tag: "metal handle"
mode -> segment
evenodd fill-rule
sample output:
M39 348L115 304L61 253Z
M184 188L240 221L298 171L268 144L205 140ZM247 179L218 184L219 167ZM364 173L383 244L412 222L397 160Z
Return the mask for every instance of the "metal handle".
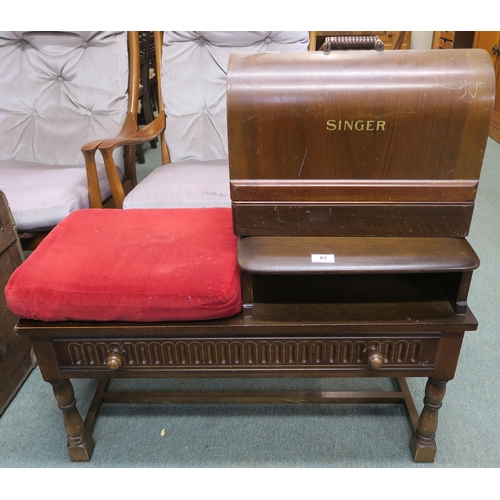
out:
M492 53L495 55L500 55L500 47L499 47L495 44L492 49Z
M108 368L112 370L116 370L120 368L121 367L123 363L123 359L122 355L118 352L112 352L110 353L109 353L106 359L106 364Z
M377 36L369 35L365 35L361 36L357 35L347 35L343 36L336 36L326 37L323 48L323 52L327 54L336 50L371 50L384 51L384 44Z
M367 357L368 361L368 364L371 368L376 370L382 368L382 367L384 363L384 357L382 353L375 349L374 349L369 352L369 353Z

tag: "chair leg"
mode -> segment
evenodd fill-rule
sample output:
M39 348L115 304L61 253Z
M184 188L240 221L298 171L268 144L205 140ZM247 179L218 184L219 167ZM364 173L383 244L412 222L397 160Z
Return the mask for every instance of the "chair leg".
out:
M446 389L446 382L439 381L429 378L425 390L424 406L418 422L418 429L411 439L410 448L415 462L425 462L429 463L434 461L436 453L436 448L435 435L438 424L438 413L443 401Z
M142 144L138 144L137 146L136 144L136 154L137 160L139 164L143 164L145 163L145 159L144 155L143 146Z
M53 391L60 409L63 413L64 425L68 437L67 450L71 461L78 462L89 461L95 446L92 436L86 432L82 418L76 406L76 401L72 384L69 380L65 380L59 383L52 383Z

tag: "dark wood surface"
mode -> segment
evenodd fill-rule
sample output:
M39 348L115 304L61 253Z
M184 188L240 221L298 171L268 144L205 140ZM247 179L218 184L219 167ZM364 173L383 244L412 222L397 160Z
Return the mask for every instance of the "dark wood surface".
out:
M23 256L8 203L3 193L0 190L0 413L1 415L35 365L31 355L31 345L28 338L15 336L14 328L19 318L13 315L7 307L4 295L4 289L10 276L17 266L21 264Z
M228 72L228 121L231 179L303 179L373 180L378 179L406 181L411 180L478 180L495 92L493 69L489 55L483 50L465 49L456 51L394 51L379 53L370 51L334 52L328 55L313 52L282 54L235 54L231 56ZM384 128L369 130L327 130L329 120L349 122L384 122Z
M258 274L291 273L295 274L328 273L359 273L368 274L380 272L391 273L472 271L479 266L479 259L467 240L460 238L374 238L352 237L348 238L332 237L252 237L239 239L238 262L243 271ZM317 257L314 263L313 256ZM325 257L322 261L319 256Z
M89 460L94 446L91 432L101 405L106 402L198 402L347 402L403 402L412 423L411 452L415 461L433 462L436 452L437 409L441 406L446 383L454 377L464 332L477 329L477 322L464 301L457 306L453 298L467 293L469 280L460 275L469 275L472 271L437 273L382 273L380 268L376 274L255 274L243 283L251 285L250 301L242 314L229 319L200 322L138 324L81 322L52 324L21 320L17 327L18 334L30 337L44 379L51 384L64 417L70 459L76 461ZM106 380L114 378L148 378L153 377L390 377L402 380L406 377L429 377L423 414L418 418L409 391L386 394L376 393L313 394L272 392L266 393L223 393L167 394L162 392L114 394L108 390ZM86 419L82 418L77 408L70 378L102 378ZM440 282L440 275L453 276L452 280Z
M409 247L407 239L376 238L352 239L317 238L291 239L289 245L283 244L283 238L250 238L241 242L239 250L243 269L244 312L231 318L200 322L139 323L83 322L46 323L24 320L18 322L17 333L31 339L44 379L51 384L64 417L68 438L68 454L73 461L89 460L94 446L92 430L102 404L108 402L164 403L169 402L327 402L332 403L399 402L404 405L412 426L411 454L416 461L433 462L436 452L435 436L438 414L447 382L454 377L464 333L477 329L477 322L467 305L467 294L473 269L478 265L477 256L465 240L414 240L417 244ZM397 379L401 388L388 393L223 392L184 393L146 392L113 392L108 386L112 378L152 378L200 377L387 377ZM82 418L77 408L70 378L95 378L101 380L86 418ZM320 242L324 251L336 250L340 267L338 274L330 263L326 274L311 266L306 257ZM404 377L428 377L424 408L419 418L404 381Z
M398 325L399 333L385 333L385 325L352 320L350 325L332 327L332 323L317 322L310 325L306 322L284 325L280 322L260 321L260 336L246 319L240 317L225 322L247 324L247 334L233 337L218 336L222 328L215 321L207 330L207 325L184 325L189 336L176 337L175 325L150 325L145 328L138 324L36 325L23 321L18 333L36 332L31 338L44 379L51 384L63 415L68 438L67 448L71 461L89 461L94 445L92 430L102 404L108 402L138 403L199 402L269 402L273 403L296 402L353 403L403 403L412 424L411 453L416 462L433 462L436 454L437 412L444 396L444 389L435 395L434 387L444 387L454 376L464 332L475 329L477 324L471 313L466 313L460 325L450 319L449 329L441 322L441 330L437 325L429 331L415 319L406 323L414 328ZM403 382L408 377L430 377L423 414L418 416L409 391L340 393L264 392L199 393L133 392L114 392L106 386L112 378L241 377L390 377ZM97 378L102 380L85 420L79 414L70 378ZM282 335L270 335L269 331L278 328ZM324 334L299 333L319 330ZM149 329L153 329L157 335L149 336Z
M327 55L319 53L232 55L228 71L228 126L230 170L235 232L239 235L398 236L462 237L468 234L494 100L494 74L489 56L483 51L465 49L452 51L338 51Z
M306 236L371 237L380 236L409 237L464 237L468 234L473 212L473 204L410 204L406 203L396 204L385 204L361 203L357 204L313 203L307 201L300 203L257 203L233 202L233 217L235 232L240 236Z

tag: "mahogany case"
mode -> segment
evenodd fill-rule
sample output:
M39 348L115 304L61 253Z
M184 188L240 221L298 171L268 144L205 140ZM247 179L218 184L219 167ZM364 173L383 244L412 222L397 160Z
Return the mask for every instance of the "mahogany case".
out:
M494 74L489 55L480 49L418 51L360 51L236 54L230 56L227 84L228 141L231 190L235 233L240 236L374 236L463 237L468 234L494 101Z

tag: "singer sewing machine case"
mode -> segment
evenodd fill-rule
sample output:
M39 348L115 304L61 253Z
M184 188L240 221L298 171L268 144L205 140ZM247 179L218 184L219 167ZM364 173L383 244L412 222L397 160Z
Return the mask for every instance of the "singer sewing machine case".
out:
M326 54L319 52L284 54L235 54L230 57L227 86L229 158L235 233L241 236L373 236L462 237L468 234L491 116L492 70L489 54L477 49L421 51L342 51Z

